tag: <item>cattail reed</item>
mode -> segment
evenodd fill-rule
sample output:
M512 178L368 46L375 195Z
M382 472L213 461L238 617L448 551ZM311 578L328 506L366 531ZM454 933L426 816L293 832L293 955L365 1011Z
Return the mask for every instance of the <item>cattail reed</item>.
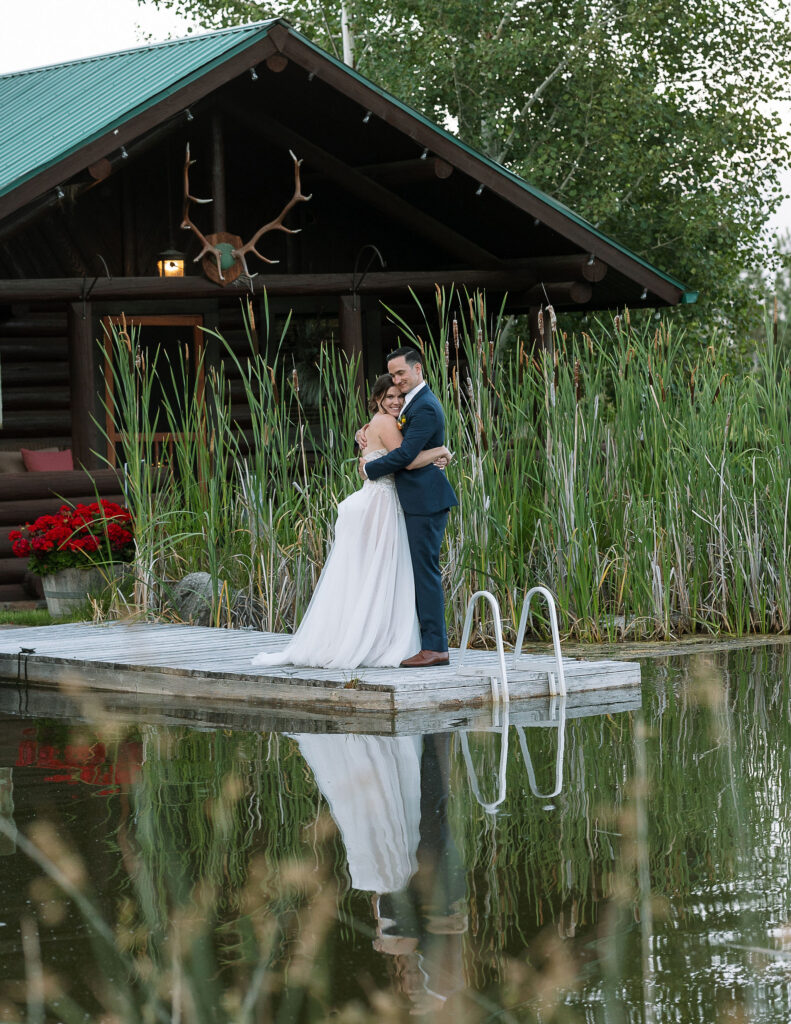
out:
M274 370L271 366L267 366L266 369L268 373L271 383L273 397L275 404L279 404L280 400L279 391L275 375Z
M551 353L518 337L510 355L498 342L505 318L484 319L485 302L468 296L471 321L457 313L459 298L438 291L436 316L419 335L392 312L398 331L423 352L426 379L445 406L448 444L457 454L447 473L461 500L445 539L451 641L457 643L476 577L496 594L503 609L520 606L515 596L539 580L555 592L565 633L584 640L617 633L628 638L665 637L698 631L739 633L791 631L791 553L787 539L791 501L791 444L787 444L791 380L784 354L772 345L772 322L749 375L723 371L727 343L715 335L704 359L688 355L680 329L647 321L601 320L579 337L556 335ZM358 487L353 433L367 419L356 389L356 365L326 345L318 356L317 399L308 404L308 380L280 355L266 363L238 354L215 333L225 364L206 366L204 397L185 351L172 371L184 388L156 416L152 389L157 377L172 373L151 356L135 369L136 337L120 325L112 340L120 356L113 361L115 406L140 550L136 599L147 614L167 614L162 583L192 569L210 572L218 597L239 588L251 596L251 624L284 631L298 624L323 563L338 501ZM249 411L244 434L233 425L242 401ZM155 485L145 468L161 458L165 466ZM172 449L157 450L156 431L173 436ZM503 628L512 641L516 625L509 610ZM541 330L552 321L547 307L541 312Z
M480 440L480 444L483 451L489 451L489 445L488 440L483 422L480 416L478 416L478 431Z

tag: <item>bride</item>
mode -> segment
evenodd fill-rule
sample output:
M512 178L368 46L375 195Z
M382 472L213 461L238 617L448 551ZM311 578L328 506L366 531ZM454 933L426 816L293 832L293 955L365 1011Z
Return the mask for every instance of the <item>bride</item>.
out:
M251 663L256 666L296 665L329 668L355 668L359 666L395 667L421 645L415 603L414 580L405 523L392 474L375 481L366 480L361 488L339 504L334 541L308 607L297 631L280 652L258 654ZM405 401L389 374L382 374L374 384L368 409L374 414L366 429L365 461L376 459L401 445L401 434L397 421ZM451 458L447 447L438 447L421 452L406 469L411 470L436 462L443 468Z

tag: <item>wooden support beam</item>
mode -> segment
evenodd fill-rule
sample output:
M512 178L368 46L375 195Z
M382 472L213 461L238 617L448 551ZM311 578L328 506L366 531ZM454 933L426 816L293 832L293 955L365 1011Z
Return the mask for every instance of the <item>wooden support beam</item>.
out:
M457 270L369 272L357 287L357 292L376 295L406 292L410 288L420 292L432 291L435 285L495 291L523 291L535 284L535 275L527 270L484 271L466 268ZM251 282L239 283L222 288L201 275L181 278L139 277L135 278L99 278L92 287L91 298L95 301L110 299L168 299L187 298L192 299L249 294ZM256 294L285 295L326 295L351 293L351 273L325 273L321 274L261 274L252 279L252 288ZM77 301L82 294L83 278L54 278L50 279L0 279L0 303L16 301ZM0 323L0 335L11 332Z
M492 269L497 268L501 263L492 253L412 204L277 120L263 110L253 113L230 107L227 112L239 121L245 128L265 137L270 141L292 150L338 186L449 253L457 260Z
M356 379L356 385L359 392L364 395L363 344L363 326L361 304L358 296L343 295L339 296L339 323L341 347L348 359L358 359L358 369Z
M222 121L219 113L215 112L212 116L212 166L212 219L213 233L218 234L226 232L226 191L225 160Z
M276 53L267 58L265 62L267 69L274 73L282 73L288 65L288 58L279 53Z
M534 286L525 293L513 294L514 301L532 306L539 306L548 302L555 306L583 305L589 302L592 296L592 287L588 282L557 282L546 285L540 284Z
M95 344L92 326L91 303L70 303L68 310L70 387L71 399L71 430L73 459L75 468L93 469L98 467L98 461L92 450L97 448L96 427L92 420L96 393L95 372Z
M453 168L451 164L433 155L424 159L419 158L359 166L355 170L378 182L386 184L404 184L418 181L435 180L446 180L453 174Z
M588 254L574 254L558 256L534 257L528 259L512 261L509 265L513 268L520 267L533 271L536 280L546 282L565 282L579 279L592 283L598 283L604 279L609 267L602 261Z

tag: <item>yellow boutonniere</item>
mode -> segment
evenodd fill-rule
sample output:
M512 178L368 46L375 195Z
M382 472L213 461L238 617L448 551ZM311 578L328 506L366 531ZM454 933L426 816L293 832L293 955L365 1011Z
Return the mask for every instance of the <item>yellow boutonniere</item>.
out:
M406 417L402 414L397 420L398 429L402 431L406 422Z

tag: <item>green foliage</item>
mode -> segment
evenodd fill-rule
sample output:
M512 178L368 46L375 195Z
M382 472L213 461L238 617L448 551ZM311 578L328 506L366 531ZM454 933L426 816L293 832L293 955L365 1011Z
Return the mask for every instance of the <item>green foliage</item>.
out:
M0 609L0 624L6 625L27 626L38 626L51 624L53 620L46 609Z
M514 641L523 592L540 582L555 592L565 633L581 639L668 638L694 632L787 632L791 626L791 550L788 543L791 506L791 380L783 354L771 335L755 356L755 369L741 377L734 375L722 335L700 357L687 348L683 333L664 323L633 325L628 314L579 337L558 336L556 353L536 361L519 345L513 355L498 355L505 321L486 307L485 298L438 294L436 311L427 311L422 337L391 313L403 336L423 350L427 377L446 409L448 446L456 453L448 473L459 497L443 555L450 636L458 642L470 594L484 588L499 597L507 639ZM155 455L154 434L163 428L124 395L147 394L153 373L172 372L183 381L185 369L127 358L127 339L118 336L115 389L119 409L134 408L136 433L119 421L128 466L127 497L135 519L137 608L166 615L168 582L197 569L212 574L216 625L249 624L274 632L295 628L311 596L331 539L337 503L359 486L352 438L364 418L362 398L356 389L357 364L330 346L322 351L316 368L320 391L318 425L307 421L297 376L283 366L275 349L270 362L256 354L226 356L234 363L253 422L247 437L234 424L230 391L222 369L209 369L203 393L186 383L164 413L172 444ZM489 629L479 622L476 641L489 643Z
M575 210L603 231L701 293L699 308L685 311L700 338L711 315L729 322L738 341L749 323L752 296L742 268L763 264L770 253L761 231L780 199L778 172L788 161L788 137L772 108L787 95L791 62L791 10L788 0L747 0L735 5L725 0L705 0L690 6L688 0L607 0L593 5L582 0L480 0L331 0L250 2L246 0L138 0L188 13L210 28L281 15L330 53L341 56L341 6L345 6L355 39L355 66L372 80Z

